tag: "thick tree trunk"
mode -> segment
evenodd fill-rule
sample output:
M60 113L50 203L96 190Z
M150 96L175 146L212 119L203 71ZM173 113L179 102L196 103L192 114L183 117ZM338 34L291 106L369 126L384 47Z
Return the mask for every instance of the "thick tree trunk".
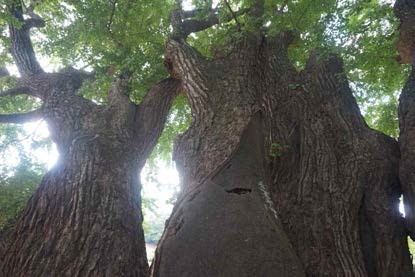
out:
M401 152L401 157L399 170L401 183L403 188L404 201L405 217L409 233L412 239L415 240L415 123L415 67L411 73L400 97L399 112L399 118L400 132L399 141Z
M341 61L335 55L323 60L316 52L312 54L305 70L298 73L289 61L286 50L291 40L291 33L286 32L272 38L253 33L246 36L230 55L211 61L204 58L188 45L183 38L174 33L167 42L166 63L173 76L181 80L192 109L192 125L176 142L174 156L182 179L183 189L157 249L151 273L156 276L204 276L409 276L411 267L404 226L398 210L398 203L401 192L398 179L399 148L395 140L371 129L365 124L344 75Z
M129 148L113 147L111 141L97 138L93 141L78 142L69 153L61 157L59 163L45 176L36 192L29 202L16 228L15 240L9 249L4 260L5 266L3 270L5 276L146 276L147 270L143 232L141 226L142 217L140 207L138 171L137 157L132 156Z
M171 217L158 249L152 276L285 276L303 276L303 271L294 251L283 231L268 191L269 182L264 165L264 142L263 137L259 135L262 131L261 114L254 115L243 134L239 144L228 160L201 183L189 190L180 197Z
M67 73L49 74L43 73L26 78L27 85L43 100L43 115L48 124L53 141L57 144L60 155L59 162L46 174L37 190L30 200L17 224L13 240L2 260L2 276L148 276L148 270L143 231L141 225L142 221L139 174L161 131L171 102L175 95L178 82L172 79L165 80L151 89L138 107L128 100L128 81L121 78L115 80L109 93L109 103L107 107L98 106L74 93L79 86L76 72Z
M399 172L403 189L405 213L405 217L409 233L412 239L415 240L415 1L410 1L398 0L395 5L394 10L401 23L399 29L399 39L397 44L397 48L399 52L399 60L403 63L412 64L412 71L401 93L399 101L399 125L400 129L399 142L401 152L401 156Z
M0 122L21 123L42 117L47 121L52 140L57 144L61 159L44 178L29 202L18 222L10 244L0 260L1 276L138 276L149 276L142 225L142 221L139 174L162 131L170 105L178 89L179 81L169 78L151 88L137 107L128 97L130 74L123 74L114 80L108 95L108 107L99 106L76 94L84 78L90 78L91 74L72 69L53 74L45 73L37 62L30 38L30 28L44 26L46 22L33 12L33 6L26 9L31 11L28 17L23 14L23 2L11 0L6 3L8 10L15 20L8 23L11 42L11 53L21 75L16 87L8 91L6 95L26 94L41 98L43 108L24 114L0 115Z
M398 167L399 151L396 143L393 139L371 129L364 122L344 76L341 62L336 56L322 61L315 52L311 57L305 70L299 74L299 89L280 96L285 106L277 105L274 115L278 120L271 130L276 134L273 140L285 146L285 151L271 163L274 201L288 235L306 268L307 276L401 276L410 275L411 265L406 239L406 234L398 208L399 199L401 192L398 179Z

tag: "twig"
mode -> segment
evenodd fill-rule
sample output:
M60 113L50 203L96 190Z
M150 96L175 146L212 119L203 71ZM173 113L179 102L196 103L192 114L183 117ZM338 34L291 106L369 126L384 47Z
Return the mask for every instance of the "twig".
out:
M107 29L111 34L111 27L113 19L115 13L116 3L117 5L117 0L113 0L115 1L112 1L112 8L109 21L107 25Z
M238 27L238 31L242 30L241 29L241 26L235 14L232 9L227 0L224 0L224 2L230 12L236 23Z

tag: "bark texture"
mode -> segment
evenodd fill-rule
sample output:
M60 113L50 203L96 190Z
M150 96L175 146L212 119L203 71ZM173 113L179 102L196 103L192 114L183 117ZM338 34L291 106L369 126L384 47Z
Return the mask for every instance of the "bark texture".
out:
M397 47L402 63L412 64L412 70L404 87L400 96L399 103L399 125L400 129L399 142L401 153L400 167L399 170L401 183L403 188L405 215L406 222L409 233L412 239L415 240L415 1L404 1L400 0L395 3L394 9L396 16L400 19L399 36Z
M257 134L262 132L261 117L259 113L254 116L242 135L241 140L236 150L220 168L200 184L189 190L178 199L180 203L174 210L157 252L157 257L155 261L152 276L276 276L304 276L302 267L281 226L268 191L269 181L265 172L263 138ZM184 254L177 256L177 250Z
M400 180L402 184L404 199L405 217L409 233L412 239L415 240L415 67L411 73L401 94L399 101L399 118L400 132L399 141L401 153L400 168L399 167L400 175Z
M401 193L398 177L399 147L393 139L371 129L365 123L343 73L342 61L334 55L325 58L317 52L312 54L305 69L298 73L288 58L287 49L293 38L292 32L283 32L274 37L266 37L260 32L246 34L229 55L209 61L187 44L182 33L174 31L166 45L166 63L173 77L181 80L192 110L192 122L190 128L176 140L174 155L182 179L183 189L158 247L152 269L153 276L191 276L195 271L202 276L253 276L251 269L263 276L410 276L411 268L404 225L398 210L399 197ZM176 255L187 250L191 255ZM182 22L176 16L174 22Z
M23 28L19 29L10 24L10 31L12 42L12 54L22 76L18 83L18 87L25 88L24 92L42 99L42 108L35 114L47 122L52 140L56 143L60 156L58 163L45 175L39 187L31 198L17 223L11 242L1 259L0 268L2 276L148 276L148 267L142 225L140 172L148 156L155 145L164 125L170 105L179 88L179 82L170 78L159 83L149 90L141 103L136 106L129 98L129 76L122 75L114 80L108 95L108 106L99 106L75 93L85 77L90 77L86 73L71 69L58 73L45 73L37 63L30 40L28 28L30 21L24 20L20 6L12 6L11 10L18 20L23 21ZM0 115L1 122L18 123L12 115Z

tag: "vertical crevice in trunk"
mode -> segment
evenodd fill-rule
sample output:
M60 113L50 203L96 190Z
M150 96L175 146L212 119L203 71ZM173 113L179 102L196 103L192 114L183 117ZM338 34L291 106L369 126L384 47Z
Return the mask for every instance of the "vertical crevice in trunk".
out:
M365 200L363 197L363 202L360 208L359 213L359 227L360 225L359 232L360 239L362 246L362 252L366 270L368 276L378 276L377 272L376 259L376 243L374 235L373 237L374 232L373 228L370 222L366 213L367 208L365 206Z

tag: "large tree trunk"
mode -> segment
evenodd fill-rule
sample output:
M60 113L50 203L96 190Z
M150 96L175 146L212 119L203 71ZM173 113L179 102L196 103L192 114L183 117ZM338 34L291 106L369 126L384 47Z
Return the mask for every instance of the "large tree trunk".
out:
M398 210L400 191L398 176L399 149L395 140L369 128L364 121L344 75L341 60L335 56L324 58L313 52L305 69L300 73L295 70L287 56L287 48L292 39L292 33L284 32L275 37L265 37L259 32L246 35L230 55L212 61L204 58L185 42L189 30L200 30L202 25L190 20L185 21L172 17L175 24L182 24L167 42L166 63L173 76L181 80L192 110L192 122L190 128L176 140L174 155L182 179L183 189L157 249L152 271L154 276L385 276L409 276L411 267L404 226Z
M57 73L45 73L37 62L31 43L30 28L44 26L45 22L32 12L25 20L21 1L8 1L7 6L12 16L21 23L17 29L11 21L9 27L12 45L11 52L21 75L16 87L6 93L10 95L28 94L42 99L42 108L25 114L0 115L0 122L23 123L28 120L44 118L48 125L52 140L56 143L60 154L59 162L44 177L39 187L29 201L18 222L5 253L1 253L0 276L25 276L148 276L148 267L143 234L140 189L140 172L162 131L170 105L178 90L179 81L169 78L152 87L137 107L128 97L130 74L122 74L114 80L108 94L108 106L100 106L76 94L84 78L90 78L91 74L72 69Z
M149 91L139 106L134 105L128 98L128 80L121 78L115 80L109 93L109 105L105 107L99 106L75 94L77 86L77 72L51 74L43 73L32 76L25 81L35 95L41 96L43 103L43 116L48 124L53 141L57 144L60 156L58 163L46 174L37 190L31 198L17 224L13 240L2 259L2 276L148 276L148 269L142 224L140 188L140 171L160 135L170 104L176 93L178 82L172 79L168 79L158 84Z
M306 267L307 274L311 276L399 276L410 274L411 268L405 230L398 209L399 198L401 193L398 177L398 167L399 151L396 143L392 138L370 129L364 122L344 76L341 61L336 57L331 57L327 60L321 60L316 53L310 59L305 70L299 74L301 89L281 98L285 105L274 112L278 121L271 130L276 134L274 140L286 146L287 150L271 163L274 200L288 235Z
M400 168L399 166L400 179L403 188L404 202L405 217L409 233L412 239L415 240L415 67L414 67L401 94L399 101L399 121L400 129L399 142L401 153Z
M263 137L259 135L262 131L262 119L260 113L253 117L243 133L238 146L226 162L199 184L186 190L178 200L180 204L176 205L157 252L157 256L152 276L287 276L303 276L303 271L294 251L283 231L268 191L269 182L264 161L264 142ZM178 251L183 254L178 255Z
M399 60L403 63L412 64L412 71L401 93L399 101L399 125L400 129L399 142L401 152L400 169L399 167L400 179L402 184L404 196L405 217L409 233L412 239L415 240L415 1L410 1L400 0L396 2L394 9L396 15L400 20L399 35L399 39L397 44L397 48L399 52Z

